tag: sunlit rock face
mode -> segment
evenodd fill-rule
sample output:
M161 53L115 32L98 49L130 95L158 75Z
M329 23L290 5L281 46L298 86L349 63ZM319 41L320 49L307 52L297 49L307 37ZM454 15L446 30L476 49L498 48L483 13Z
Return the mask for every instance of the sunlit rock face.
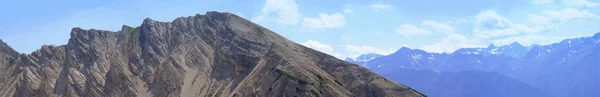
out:
M87 30L76 28L72 29L71 35L68 44L59 46L45 46L29 54L19 54L3 42L0 43L0 96L5 97L17 96L22 97L54 97L58 96L69 97L130 97L134 96L145 97L151 96L160 97L200 97L215 96L260 97L271 96L275 97L306 96L345 97L374 97L395 96L418 97L424 96L410 88L387 79L360 66L337 59L331 56L303 46L286 39L269 30L240 17L229 13L213 12L209 12L205 14L178 18L170 22L160 22L149 19L145 19L139 27L123 26L122 30L115 32L91 29Z

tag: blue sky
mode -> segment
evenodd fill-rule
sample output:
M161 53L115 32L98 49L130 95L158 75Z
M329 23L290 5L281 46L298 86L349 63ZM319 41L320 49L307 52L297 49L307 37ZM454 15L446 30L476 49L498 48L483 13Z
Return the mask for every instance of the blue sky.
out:
M452 52L458 48L471 47L485 47L490 44L505 45L516 41L524 45L553 43L568 38L590 36L600 31L600 0L594 0L171 0L167 3L162 0L101 0L97 1L67 0L54 1L42 0L13 0L0 3L0 11L6 15L0 15L0 38L21 53L30 53L45 44L50 45L62 45L67 43L71 28L76 27L87 29L101 29L118 31L122 25L138 26L147 17L160 21L170 21L178 17L198 14L203 14L207 11L218 11L234 13L268 28L291 40L340 58L353 57L366 53L391 54L403 46L413 48L421 49L431 52Z

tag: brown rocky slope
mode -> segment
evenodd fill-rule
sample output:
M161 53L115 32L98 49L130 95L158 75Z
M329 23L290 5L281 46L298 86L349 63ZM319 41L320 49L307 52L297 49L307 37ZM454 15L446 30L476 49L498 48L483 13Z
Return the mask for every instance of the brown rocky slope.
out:
M208 12L204 15L198 15L178 18L170 22L160 22L149 19L145 19L140 27L123 26L122 30L117 32L89 29L73 28L68 44L59 46L45 46L29 54L20 54L0 40L0 96L5 97L15 96L22 97L54 97L58 96L75 97L79 96L92 97L109 96L113 97L152 96L158 97L229 96L246 97L250 96L265 97L303 96L350 97L373 97L394 96L419 97L423 95L410 88L391 81L364 68L341 60L298 44L284 38L271 31L238 16L229 13L213 12Z

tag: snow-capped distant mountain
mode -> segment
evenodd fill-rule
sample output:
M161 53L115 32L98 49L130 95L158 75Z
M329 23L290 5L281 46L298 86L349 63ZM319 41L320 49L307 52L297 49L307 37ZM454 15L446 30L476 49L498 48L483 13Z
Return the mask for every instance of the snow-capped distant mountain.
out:
M462 75L480 72L490 72L507 76L497 78L510 78L515 80L506 79L510 82L493 82L495 83L510 87L519 87L519 81L531 85L533 90L520 90L523 91L538 91L534 89L541 89L545 92L534 92L544 96L547 93L559 97L600 97L600 82L600 67L600 32L591 37L584 37L564 40L558 43L547 45L536 45L524 46L516 42L509 45L499 46L491 45L486 48L463 48L449 54L443 53L430 53L417 49L412 49L403 47L396 52L386 56L382 56L368 61L361 64L369 67L373 71L383 75L398 82L405 82L416 81L425 83L407 83L408 86L424 89L438 89L438 90L420 90L423 91L433 91L442 95L445 93L459 93L468 94L459 89L455 90L439 90L441 88L446 88L450 87L446 85L430 86L433 84L447 81L435 78L426 78L418 80L410 79L394 78L394 76L403 76L420 75L398 72L403 71L431 72L436 74L429 76L421 75L425 77L458 76L467 77L464 79L446 79L449 80L480 80L476 83L492 83L484 81L494 81L493 77L491 79L467 75ZM470 85L475 83L464 83L465 87L471 87ZM486 92L485 90L477 91L468 90L471 92ZM483 74L481 76L495 76L493 75ZM439 92L441 91L459 91L457 92ZM457 72L470 72L468 73L455 73Z
M508 65L499 65L502 64L510 64L510 62L514 62L517 58L506 55L500 54L493 54L485 50L485 48L466 48L460 49L451 54L441 53L443 54L435 53L429 53L425 51L417 49L412 49L404 47L395 52L389 55L381 57L365 62L359 65L365 65L369 67L374 71L381 74L385 74L393 72L399 68L419 70L429 70L437 72L457 71L478 70L490 71L499 70L509 69Z
M367 64L364 64L367 62L376 58L384 56L380 54L371 53L369 54L363 54L353 59L351 58L347 58L344 60L355 64L361 64L361 66L366 67L368 68Z
M512 44L503 46L496 48L486 48L491 52L497 52L498 54L502 54L518 58L523 56L527 53L529 49L526 47L522 45L517 42L513 42Z
M492 44L490 45L486 48L462 48L452 53L455 54L459 54L457 53L464 54L485 54L483 55L498 54L505 55L513 57L519 58L525 55L533 46L537 46L538 45L524 46L522 45L517 42L513 42L512 44L498 47Z
M376 58L365 63L369 65L373 71L377 72L381 74L386 74L392 72L397 68L416 69L416 70L421 69L426 69L434 71L439 71L444 65L437 62L441 62L445 56L449 56L446 54L428 53L422 50L416 49L411 49L406 47L402 47L402 48L395 52L389 55L377 58ZM441 64L439 65L432 65L434 64Z
M564 40L560 42L549 45L544 45L532 48L524 57L520 59L519 65L515 67L513 73L508 73L508 75L537 87L544 89L560 97L600 97L600 82L600 56L600 32L591 37L584 37Z

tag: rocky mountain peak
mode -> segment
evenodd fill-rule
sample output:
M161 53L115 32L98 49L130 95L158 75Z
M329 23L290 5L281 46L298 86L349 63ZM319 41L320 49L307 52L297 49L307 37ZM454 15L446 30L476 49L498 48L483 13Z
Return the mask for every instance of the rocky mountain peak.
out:
M12 50L12 48L11 48L4 42L0 39L0 48L2 51L7 50Z
M6 43L0 39L0 54L7 54L12 56L16 56L18 53Z
M521 44L515 41L516 42L511 43L510 46L512 47L516 47L520 48L523 47Z
M141 25L144 26L152 27L153 25L154 24L158 22L148 17L143 20Z
M488 49L492 49L497 47L493 44L491 44L486 48Z
M401 47L400 49L395 52L396 53L409 52L413 50L407 47Z
M201 96L232 96L236 97L257 96L324 96L347 97L353 96L366 97L397 96L410 96L419 97L423 95L403 85L398 84L357 65L349 63L293 42L261 26L231 13L215 12L208 12L203 15L180 17L170 22L161 22L146 18L139 27L132 27L123 25L121 31L114 32L104 30L73 28L67 45L59 46L45 46L30 55L5 59L0 59L0 68L7 68L8 71L1 71L4 80L0 82L0 96L91 96L95 97L108 96L137 96L146 97L150 96L165 97L179 96L186 97ZM1 42L0 50L10 48Z

